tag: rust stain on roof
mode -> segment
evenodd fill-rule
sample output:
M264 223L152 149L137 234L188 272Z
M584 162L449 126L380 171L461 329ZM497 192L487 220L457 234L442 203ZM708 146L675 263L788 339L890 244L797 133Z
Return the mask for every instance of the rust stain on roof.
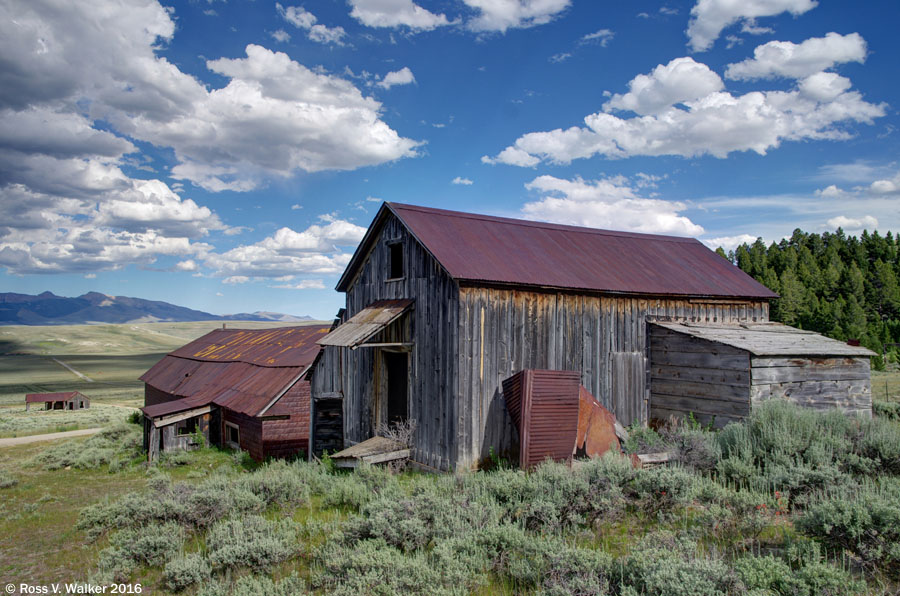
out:
M214 404L254 417L268 405L271 400L296 380L314 361L320 349L316 340L328 333L330 325L282 328L267 330L215 330L170 353L139 378L143 381L164 392L182 398L176 400L141 408L147 416L156 417L210 404Z

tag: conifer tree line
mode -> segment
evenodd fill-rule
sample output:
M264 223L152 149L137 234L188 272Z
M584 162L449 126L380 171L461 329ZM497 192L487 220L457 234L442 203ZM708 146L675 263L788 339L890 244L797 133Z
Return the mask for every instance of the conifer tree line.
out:
M857 339L865 346L880 354L886 349L889 361L897 361L899 348L885 344L900 343L900 261L900 238L889 232L885 234L863 232L859 237L846 235L839 227L834 233L807 233L797 228L790 238L766 246L761 237L751 244L743 244L727 254L721 247L716 251L780 296L771 303L770 319L800 328L815 331L842 341ZM873 359L873 367L882 369L885 363L879 357Z

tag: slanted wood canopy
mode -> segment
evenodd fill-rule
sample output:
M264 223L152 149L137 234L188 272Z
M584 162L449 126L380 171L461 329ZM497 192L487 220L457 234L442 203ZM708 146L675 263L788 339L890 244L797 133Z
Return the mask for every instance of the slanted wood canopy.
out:
M322 338L317 341L318 345L327 346L347 347L354 349L363 346L373 346L384 347L386 344L366 344L365 342L373 337L399 318L413 306L415 300L409 299L402 299L398 300L378 300L360 311L355 315Z

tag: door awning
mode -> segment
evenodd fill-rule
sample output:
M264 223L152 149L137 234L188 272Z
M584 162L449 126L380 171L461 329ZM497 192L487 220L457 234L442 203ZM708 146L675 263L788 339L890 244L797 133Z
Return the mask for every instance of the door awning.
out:
M316 342L323 346L334 346L355 348L361 345L396 320L412 307L414 300L410 299L393 299L376 301L359 312Z

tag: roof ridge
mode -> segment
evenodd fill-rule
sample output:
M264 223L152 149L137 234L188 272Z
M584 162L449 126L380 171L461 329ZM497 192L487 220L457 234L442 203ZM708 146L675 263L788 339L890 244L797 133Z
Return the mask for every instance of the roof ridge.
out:
M555 223L496 216L436 208L393 202L386 203L393 209L415 211L437 215L449 216L504 224L547 229L595 235L617 236L635 238L651 238L663 241L696 244L702 244L698 239L689 237L623 231Z

